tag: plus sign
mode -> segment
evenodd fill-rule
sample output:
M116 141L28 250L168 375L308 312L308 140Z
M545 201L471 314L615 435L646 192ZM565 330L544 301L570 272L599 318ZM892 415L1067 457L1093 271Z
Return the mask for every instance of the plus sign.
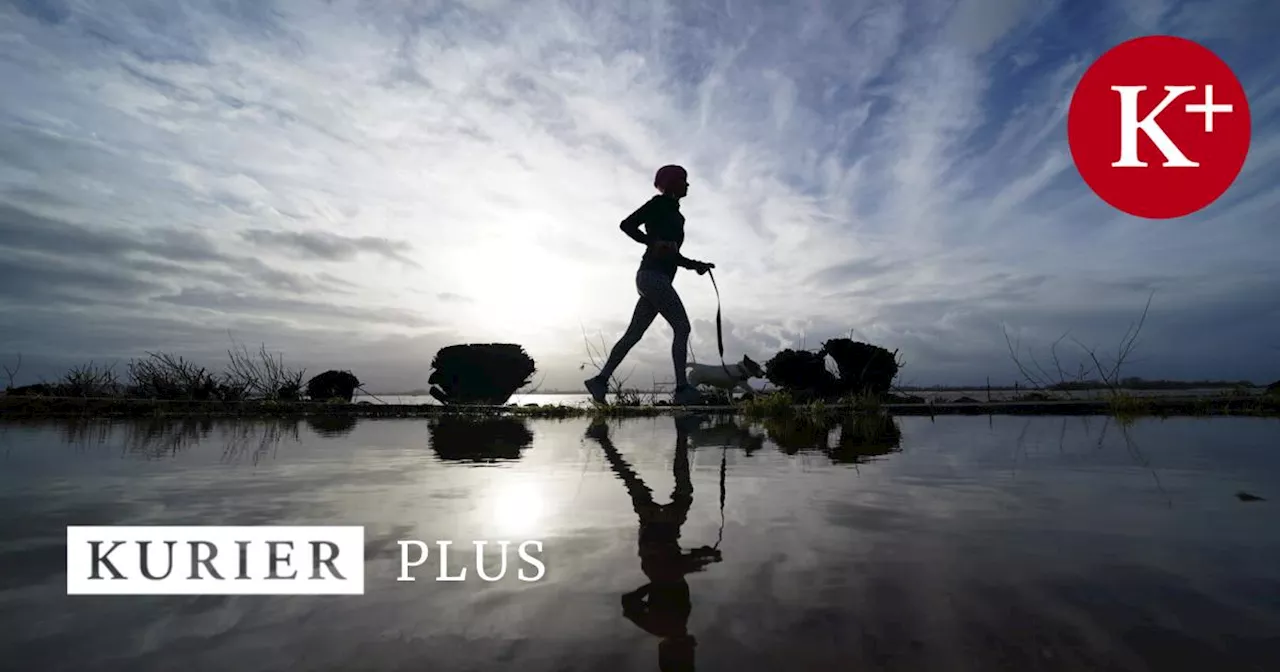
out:
M1184 110L1188 113L1200 113L1205 115L1205 132L1209 133L1213 132L1213 114L1220 112L1233 112L1233 105L1229 104L1223 104L1215 105L1213 102L1213 85L1205 85L1205 98L1203 104L1187 104Z

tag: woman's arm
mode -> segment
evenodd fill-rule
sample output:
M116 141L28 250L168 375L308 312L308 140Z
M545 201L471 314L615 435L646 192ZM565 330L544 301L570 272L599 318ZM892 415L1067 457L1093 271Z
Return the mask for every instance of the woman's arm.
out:
M621 230L632 239L641 244L648 245L651 241L646 233L641 232L640 227L647 220L653 201L651 200L643 205L623 220L620 225Z
M714 264L694 260L681 256L677 252L678 259L677 263L682 267L696 272L700 274L704 273L708 270L714 268Z
M624 233L637 242L647 246L661 254L670 255L674 257L678 266L702 273L705 265L701 262L684 257L679 252L674 242L657 240L652 239L647 233L641 231L641 226L646 223L656 200L656 198L647 202L624 219L620 224L620 228Z

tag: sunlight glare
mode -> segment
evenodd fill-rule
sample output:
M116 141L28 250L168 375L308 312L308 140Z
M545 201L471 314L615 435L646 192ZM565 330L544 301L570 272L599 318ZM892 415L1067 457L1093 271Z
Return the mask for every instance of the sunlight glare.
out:
M525 481L496 484L489 498L490 526L494 534L506 536L513 540L535 538L544 530L544 521L546 517L546 493L538 484Z

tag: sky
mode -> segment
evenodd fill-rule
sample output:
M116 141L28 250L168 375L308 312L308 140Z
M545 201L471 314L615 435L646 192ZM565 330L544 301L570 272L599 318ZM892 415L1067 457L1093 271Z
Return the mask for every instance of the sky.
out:
M162 350L220 369L231 346L264 347L309 373L350 368L373 392L425 388L434 352L452 343L519 342L535 360L541 389L578 389L600 347L620 337L636 301L634 274L643 249L618 230L620 220L652 196L655 168L677 162L690 171L685 256L717 264L727 361L766 360L784 348L816 349L826 338L849 336L900 352L903 385L1010 383L1020 378L1009 349L1047 365L1050 344L1069 333L1058 353L1073 372L1084 345L1110 360L1150 297L1150 312L1123 374L1149 378L1274 380L1280 377L1280 267L1274 262L1280 201L1280 4L1267 0L1085 2L1036 0L580 1L0 0L0 365L21 363L14 384L54 380L72 364L118 364ZM1249 95L1253 127L1250 156L1232 188L1208 209L1162 222L1123 215L1095 197L1074 169L1066 141L1066 113L1073 88L1093 59L1125 39L1159 32L1196 39L1229 63ZM716 294L708 278L684 271L675 281L693 323L694 360L716 363ZM672 381L671 329L659 319L617 372L635 386Z

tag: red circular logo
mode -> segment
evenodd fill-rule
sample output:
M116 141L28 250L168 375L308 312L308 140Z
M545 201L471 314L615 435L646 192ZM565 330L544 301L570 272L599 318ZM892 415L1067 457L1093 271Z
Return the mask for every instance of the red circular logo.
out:
M1168 36L1148 36L1127 41L1106 52L1085 72L1072 97L1068 117L1068 141L1073 160L1085 183L1105 202L1130 215L1154 219L1176 218L1195 213L1217 200L1234 182L1245 162L1251 138L1251 121L1245 92L1229 66L1212 52L1194 41Z

